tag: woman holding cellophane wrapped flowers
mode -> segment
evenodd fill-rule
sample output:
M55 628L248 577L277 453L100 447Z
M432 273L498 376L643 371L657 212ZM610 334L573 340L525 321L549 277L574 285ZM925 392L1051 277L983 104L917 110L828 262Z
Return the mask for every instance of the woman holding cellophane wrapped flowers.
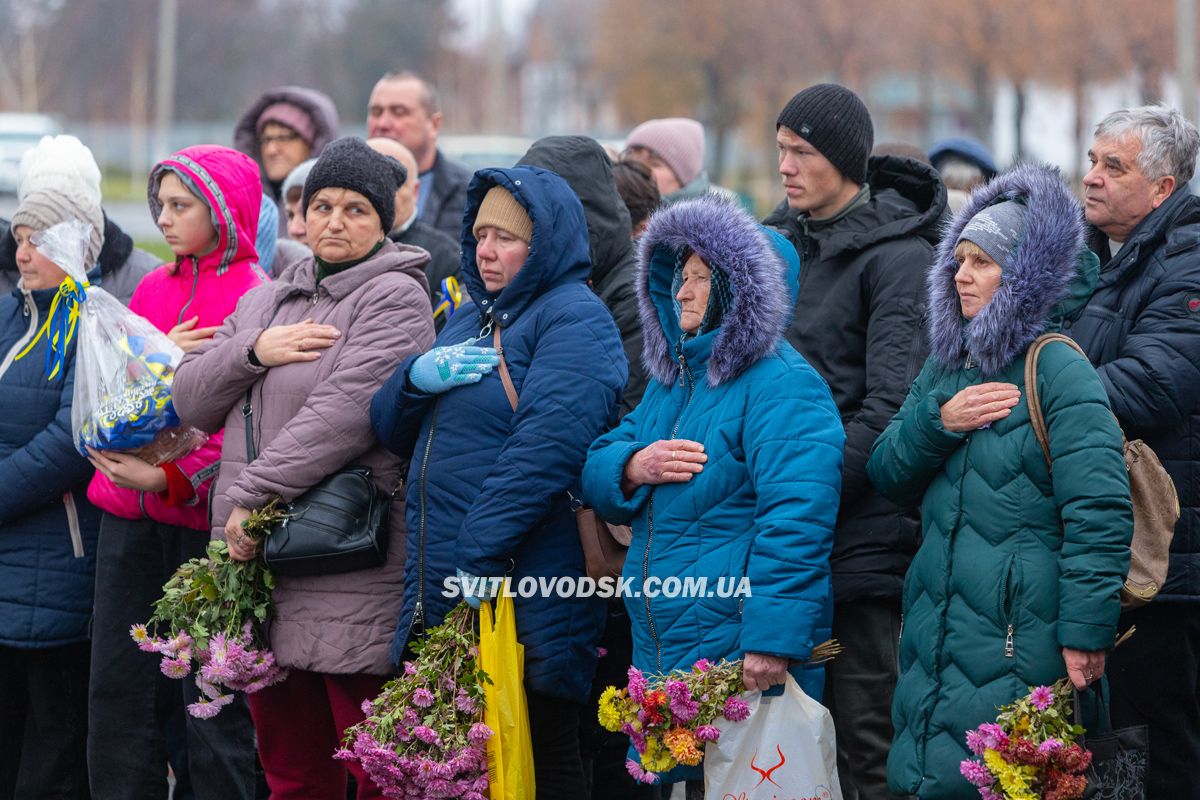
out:
M75 373L75 342L54 349L44 327L67 273L39 249L46 230L63 222L83 223L83 269L93 267L102 245L103 218L97 196L82 190L82 181L69 181L55 189L34 191L23 197L12 219L20 281L13 292L0 298L0 404L5 410L0 428L0 744L0 797L43 798L88 798L85 745L87 730L88 642L99 513L84 497L90 465L75 449L71 421Z
M88 448L96 473L87 494L104 512L100 532L93 641L89 758L93 792L99 797L152 797L166 792L164 720L172 716L185 719L187 764L173 764L177 775L185 774L200 797L251 798L255 792L253 728L242 696L216 718L204 721L182 711L201 697L193 679L177 682L160 673L158 660L132 646L130 627L149 618L164 584L181 563L203 555L208 542L208 495L219 463L222 437L218 431L190 453L160 464L131 453ZM128 307L166 334L186 354L210 338L248 290L269 281L258 265L255 243L262 192L256 165L248 156L218 145L187 147L158 164L151 172L148 201L152 215L176 257L141 280Z

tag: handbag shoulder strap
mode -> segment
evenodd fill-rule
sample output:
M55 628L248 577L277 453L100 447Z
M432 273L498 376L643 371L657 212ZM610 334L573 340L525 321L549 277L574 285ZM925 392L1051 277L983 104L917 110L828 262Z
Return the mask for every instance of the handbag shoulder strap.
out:
M513 410L516 411L519 398L507 366L501 342L501 329L498 324L494 326L493 337L493 343L499 357L498 372L508 400Z
M1049 444L1048 429L1041 406L1037 381L1037 365L1040 352L1047 344L1057 341L1065 343L1087 358L1086 354L1074 340L1060 333L1047 333L1040 336L1030 345L1025 362L1025 387L1030 422L1043 454L1048 471L1052 471L1052 462Z

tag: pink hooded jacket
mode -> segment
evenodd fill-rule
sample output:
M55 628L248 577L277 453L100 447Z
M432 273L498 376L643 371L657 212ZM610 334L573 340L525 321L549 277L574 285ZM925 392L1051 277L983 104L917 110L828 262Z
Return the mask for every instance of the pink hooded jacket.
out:
M154 167L149 180L149 207L156 221L162 209L157 194L163 174L173 172L208 205L219 236L216 248L204 256L184 256L149 273L137 287L128 307L164 332L198 315L197 327L220 326L233 311L242 295L269 280L258 264L255 244L262 193L257 164L250 157L228 148L214 145L200 145L183 149ZM88 488L88 500L103 510L127 519L150 518L162 523L208 531L208 494L219 465L222 433L212 434L205 445L174 463L192 483L195 495L190 505L167 505L164 494L119 488L97 471Z

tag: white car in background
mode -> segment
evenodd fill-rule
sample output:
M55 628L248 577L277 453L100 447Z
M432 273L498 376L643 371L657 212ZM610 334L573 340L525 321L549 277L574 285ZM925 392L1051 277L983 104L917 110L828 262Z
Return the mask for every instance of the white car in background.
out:
M15 113L0 113L0 194L16 194L18 182L18 172L21 158L25 151L36 146L43 136L61 133L60 125L51 117L39 114Z
M512 167L525 153L534 140L526 137L491 135L443 135L438 137L438 147L449 158L464 164L473 171L486 167Z

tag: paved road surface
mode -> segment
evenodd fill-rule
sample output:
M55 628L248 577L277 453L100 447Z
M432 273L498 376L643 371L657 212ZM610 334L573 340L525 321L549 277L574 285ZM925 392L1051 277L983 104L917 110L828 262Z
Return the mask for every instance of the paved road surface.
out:
M122 229L136 240L157 240L162 237L151 217L147 202L118 201L104 204L105 211ZM17 206L16 197L9 195L0 195L0 217L10 219Z

